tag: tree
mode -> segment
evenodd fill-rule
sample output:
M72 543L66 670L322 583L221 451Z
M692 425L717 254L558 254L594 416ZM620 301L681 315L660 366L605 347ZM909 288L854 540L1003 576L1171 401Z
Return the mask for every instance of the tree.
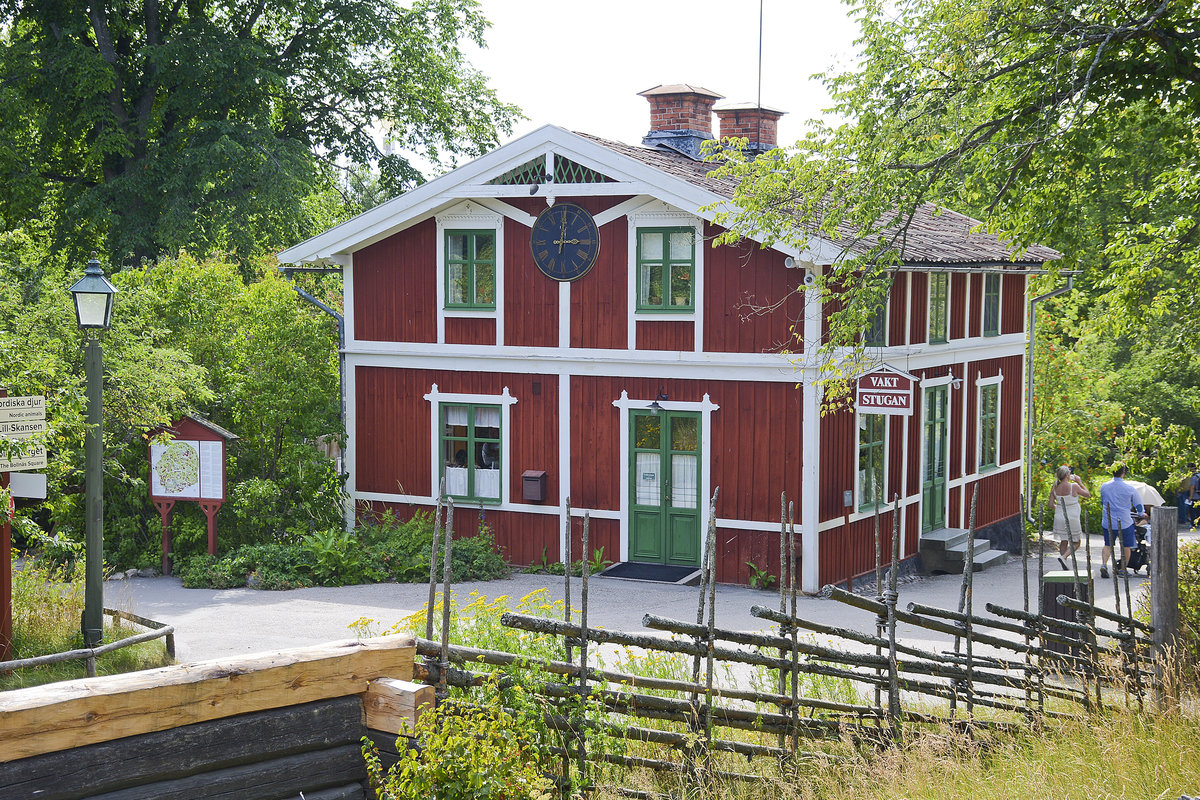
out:
M748 162L733 148L722 152L720 174L742 180L734 199L740 210L721 216L732 238L749 233L801 246L813 234L858 245L857 255L842 260L823 281L840 294L827 347L854 347L890 282L892 267L902 259L905 232L915 210L927 202L973 214L1020 246L1036 242L1067 248L1063 266L1095 269L1085 281L1106 294L1107 320L1125 331L1181 316L1193 332L1200 321L1200 258L1195 244L1200 232L1200 173L1194 129L1200 113L1200 6L1191 0L1040 2L1032 0L861 0L853 4L862 28L861 57L848 73L824 76L843 124L817 123L803 141ZM1103 243L1079 247L1075 230L1090 201L1095 221L1110 224ZM1112 173L1120 174L1119 191L1087 192Z
M381 150L375 139L386 136L402 150L435 165L487 151L518 117L515 108L499 101L459 48L463 38L482 45L487 23L473 0L296 0L191 0L184 2L99 3L2 0L0 10L4 31L0 46L0 212L11 227L28 218L51 217L60 242L84 248L107 238L112 264L130 264L187 247L200 251L227 250L244 257L313 233L329 220L310 216L323 208L307 199L335 188L340 170L376 165L386 191L397 193L423 180L412 157Z

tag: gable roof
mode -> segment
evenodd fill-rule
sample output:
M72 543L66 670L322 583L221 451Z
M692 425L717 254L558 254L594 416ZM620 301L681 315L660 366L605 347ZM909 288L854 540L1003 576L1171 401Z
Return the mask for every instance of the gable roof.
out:
M973 230L981 225L979 221L960 213L940 208L931 203L924 203L917 210L905 236L901 256L903 262L910 265L993 264L1040 265L1047 261L1061 258L1061 253L1044 245L1033 245L1022 252L1000 240L999 236ZM731 199L737 187L736 181L709 177L712 166L669 151L630 146L579 132L579 135L628 157L642 162L727 199ZM841 246L853 253L865 253L868 247L856 239L852 230L845 229Z
M418 222L463 199L528 195L524 186L506 180L506 176L526 173L550 152L602 177L602 183L557 185L546 192L565 196L571 190L558 187L574 185L605 186L607 193L650 196L711 221L716 212L700 210L706 207L728 207L737 185L735 181L708 177L712 166L671 151L629 145L546 125L462 166L279 253L280 263L347 263L351 253ZM1057 251L1036 244L1021 253L992 234L971 231L981 223L966 216L927 204L920 207L905 236L902 258L906 265L955 265L972 264L1032 266L1061 257ZM776 249L818 263L831 263L841 252L860 253L867 248L848 231L840 241L814 235L802 253L781 244Z

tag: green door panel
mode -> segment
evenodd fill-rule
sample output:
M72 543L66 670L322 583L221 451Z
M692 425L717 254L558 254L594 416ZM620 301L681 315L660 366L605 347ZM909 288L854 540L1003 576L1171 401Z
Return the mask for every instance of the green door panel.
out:
M633 411L630 419L631 435L629 474L630 508L630 533L629 556L631 560L655 563L698 565L700 556L699 495L701 456L699 442L699 417L696 413Z
M947 448L948 402L949 386L941 385L926 389L924 394L925 416L923 435L923 453L924 469L922 484L922 533L944 527L947 487Z

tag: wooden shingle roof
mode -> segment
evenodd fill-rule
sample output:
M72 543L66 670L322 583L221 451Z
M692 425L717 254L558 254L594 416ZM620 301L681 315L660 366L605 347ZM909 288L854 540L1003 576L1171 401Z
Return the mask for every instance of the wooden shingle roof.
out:
M905 265L991 265L1040 266L1045 262L1061 258L1061 253L1044 245L1034 245L1022 250L1007 243L994 234L974 230L982 223L966 215L925 203L918 208L903 239L901 258ZM737 186L737 181L708 177L713 166L676 153L619 143L580 132L576 134L622 155L633 159L720 196L732 199ZM853 252L865 252L868 246L856 240L853 231L847 229L837 244Z

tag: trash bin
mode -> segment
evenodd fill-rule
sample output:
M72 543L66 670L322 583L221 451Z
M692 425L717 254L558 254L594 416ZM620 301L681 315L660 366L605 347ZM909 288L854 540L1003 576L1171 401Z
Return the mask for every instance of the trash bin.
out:
M1078 621L1076 610L1058 602L1060 594L1091 604L1094 593L1094 586L1090 572L1080 572L1077 584L1075 572L1069 571L1053 571L1044 573L1041 614L1046 617L1074 622ZM1045 648L1049 651L1077 656L1087 656L1086 641L1084 634L1050 625L1048 630L1060 636L1078 641L1079 645L1071 645L1054 641L1046 641Z

